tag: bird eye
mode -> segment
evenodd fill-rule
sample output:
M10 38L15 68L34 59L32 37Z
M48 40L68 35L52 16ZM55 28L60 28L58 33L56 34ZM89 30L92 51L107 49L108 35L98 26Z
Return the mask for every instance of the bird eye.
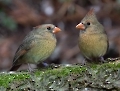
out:
M51 27L47 27L48 30L51 30Z
M90 22L87 22L87 25L90 25Z

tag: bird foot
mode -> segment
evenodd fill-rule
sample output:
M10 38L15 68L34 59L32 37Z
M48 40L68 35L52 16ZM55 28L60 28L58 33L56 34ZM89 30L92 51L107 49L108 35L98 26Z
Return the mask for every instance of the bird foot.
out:
M113 62L119 60L120 60L120 58L107 58L106 60L109 62Z
M41 63L46 67L47 67L49 66L50 65L44 62Z
M34 72L35 70L35 68L34 70L28 62L28 71L30 72Z

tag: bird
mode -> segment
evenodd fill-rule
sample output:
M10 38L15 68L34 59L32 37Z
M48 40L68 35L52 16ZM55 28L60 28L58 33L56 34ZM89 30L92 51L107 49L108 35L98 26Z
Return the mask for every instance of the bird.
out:
M109 45L108 41L108 37L104 28L102 24L98 21L96 16L94 12L94 9L90 9L83 19L81 21L76 27L76 29L80 30L78 41L78 46L79 48L81 53L86 60L89 60L89 62L97 62L101 61L103 62L105 61L103 57L107 52L108 50Z
M27 34L25 38L24 38L22 42L18 48L13 59L13 64L11 68L10 67L10 71L14 71L18 70L19 67L23 64L28 64L28 68L29 66L29 64L38 64L42 62L50 56L54 50L55 49L57 40L56 39L55 34L61 31L61 29L52 24L41 24L43 25L39 25L33 28L33 30ZM31 71L31 66L29 70Z

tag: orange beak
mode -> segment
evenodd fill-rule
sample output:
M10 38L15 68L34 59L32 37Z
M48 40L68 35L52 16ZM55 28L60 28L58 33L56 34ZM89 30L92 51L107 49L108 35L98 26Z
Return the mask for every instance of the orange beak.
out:
M84 30L85 28L84 24L80 23L75 27L80 30Z
M53 31L54 34L61 31L61 29L57 27L55 27Z

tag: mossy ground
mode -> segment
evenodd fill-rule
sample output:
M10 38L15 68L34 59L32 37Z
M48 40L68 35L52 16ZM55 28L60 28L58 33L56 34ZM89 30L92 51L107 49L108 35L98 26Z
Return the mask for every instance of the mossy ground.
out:
M8 72L0 73L0 91L39 91L108 91L106 90L113 91L120 91L120 65L119 61L115 62L106 63L102 64L98 64L80 65L64 65L54 66L41 70L37 70L34 72L27 72L23 71L19 72L12 72L14 73Z

